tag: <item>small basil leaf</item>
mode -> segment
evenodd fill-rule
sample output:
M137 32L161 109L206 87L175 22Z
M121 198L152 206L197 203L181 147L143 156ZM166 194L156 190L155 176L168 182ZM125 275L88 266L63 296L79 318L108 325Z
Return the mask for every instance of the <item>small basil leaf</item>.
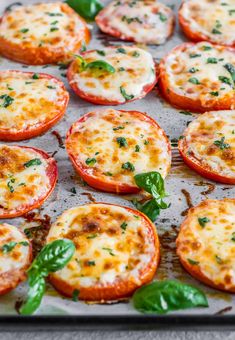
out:
M39 274L41 271L41 276L47 276L49 272L54 272L61 269L69 262L73 255L75 251L75 246L73 242L67 239L59 239L50 243L43 247L41 251L33 262L29 272L33 272L35 269Z
M115 73L115 68L113 66L106 62L102 60L97 60L92 62L91 62L86 65L85 67L86 71L88 69L100 71L105 71L111 74L114 73Z
M160 213L160 208L157 203L155 199L153 199L143 204L140 203L135 200L132 201L134 205L135 205L137 209L146 215L150 220L154 222L156 220Z
M27 298L25 302L21 307L19 311L21 315L29 315L36 311L38 307L39 307L45 291L45 286L46 286L44 277L38 276L34 279L33 284L31 284L28 293Z
M94 20L95 17L98 13L103 7L103 5L97 0L66 0L65 2L79 14L84 18L88 20Z
M164 181L160 173L158 172L152 171L154 172L141 173L134 176L135 181L138 187L139 187L149 193L152 194L152 190L153 186L155 187L157 192L161 195L162 195L165 193L164 186Z
M138 310L143 313L151 313L164 314L170 311L195 307L208 307L208 303L207 299L205 295L202 291L195 287L173 280L165 280L151 283L142 287L135 292L133 296L133 301L134 307Z

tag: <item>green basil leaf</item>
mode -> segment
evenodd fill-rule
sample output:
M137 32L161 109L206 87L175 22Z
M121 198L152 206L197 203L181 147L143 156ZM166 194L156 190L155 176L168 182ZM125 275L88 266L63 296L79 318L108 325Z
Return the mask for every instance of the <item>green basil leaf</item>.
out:
M73 242L67 239L58 239L44 246L33 262L28 272L30 276L36 271L39 275L43 276L47 276L49 272L54 272L61 269L69 262L73 255L75 251L75 246Z
M160 208L157 203L155 199L153 199L143 204L140 203L136 200L134 200L132 201L136 208L143 213L153 222L156 220L160 213Z
M87 64L86 63L85 70L89 69L103 72L104 71L105 71L111 74L114 73L115 73L115 68L113 66L106 62L102 60L98 60L91 62Z
M19 311L20 311L20 314L25 315L29 315L35 312L40 305L42 299L45 291L45 286L46 286L44 277L38 276L33 280L33 284L31 284L28 293L27 298L25 302L21 307Z
M97 0L66 0L65 2L72 8L80 15L84 18L88 20L94 20L95 16L98 14L101 9L103 9L103 5Z
M25 163L24 162L24 166L28 168L28 167L36 165L41 165L42 163L40 159L38 158L34 158L36 159L33 159Z
M195 307L208 307L208 302L206 297L204 293L196 287L173 280L165 280L151 283L142 287L135 292L133 296L133 301L134 307L138 310L143 313L151 313L164 314L168 312L177 310L190 308Z
M164 181L160 173L155 171L151 172L143 173L141 173L134 176L135 181L138 187L139 187L149 193L152 194L153 188L154 187L157 192L162 196L166 195L165 194L164 183Z

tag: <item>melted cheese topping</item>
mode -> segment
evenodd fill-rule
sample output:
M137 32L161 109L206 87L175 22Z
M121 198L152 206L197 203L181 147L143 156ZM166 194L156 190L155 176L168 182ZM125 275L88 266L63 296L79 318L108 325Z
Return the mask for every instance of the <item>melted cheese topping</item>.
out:
M190 123L185 133L185 145L187 145L185 152L188 152L201 162L201 164L207 167L209 166L211 170L222 175L233 177L235 177L235 110L228 111L208 112L198 117L197 119Z
M113 181L117 183L123 182L124 183L135 185L134 178L134 174L151 171L159 171L164 179L169 171L171 160L171 155L168 146L167 140L162 129L153 124L149 121L140 113L135 113L110 109L99 111L95 111L88 114L88 118L84 121L75 123L69 136L66 144L68 152L73 155L78 163L82 163L82 167L86 167L91 174L103 179L105 182ZM134 171L127 170L122 168L122 164L129 162L134 165ZM96 160L87 165L87 159L94 159Z
M215 46L205 42L194 44L188 44L183 49L179 48L174 49L166 58L165 63L166 72L171 90L178 94L195 100L199 99L203 105L213 102L226 100L235 101L234 82L231 73L226 69L225 65L230 64L235 68L235 54L231 51L223 47Z
M181 228L177 241L177 252L182 260L194 266L198 266L203 274L216 285L222 284L227 290L235 286L235 244L234 240L235 232L235 199L226 199L224 200L208 200L201 203L196 207L190 210L187 218ZM199 219L206 217L209 221L202 227L199 223Z
M60 113L63 106L65 106L68 95L61 85L56 79L43 77L42 75L37 75L40 79L33 79L31 74L22 72L6 71L0 73L0 99L0 120L0 129L5 130L16 131L28 129L37 127L37 126L48 122L54 118ZM11 97L11 102L7 104L6 96Z
M7 224L1 224L0 227L0 275L9 271L15 270L25 266L28 261L29 253L30 249L29 246L29 242L22 232L21 232L15 227L11 225ZM15 246L11 243L16 242Z
M180 13L183 18L189 24L191 32L199 33L205 36L206 38L215 43L233 45L235 42L234 32L235 28L235 0L212 0L189 0L185 1L180 11Z
M13 146L9 146L1 144L0 147L0 206L2 211L6 210L19 210L21 206L34 204L33 203L38 199L45 195L50 188L50 183L46 172L49 160L44 159L41 154L32 149L28 149L21 147ZM27 166L25 164L34 159L39 159L42 164Z
M14 7L12 10L3 16L0 26L0 35L13 43L22 45L25 47L47 47L50 49L54 47L58 48L62 47L64 51L69 51L78 40L79 34L84 27L84 23L76 13L72 11L69 6L60 2L53 3L42 3L25 6Z
M85 52L83 56L86 62L90 62L98 60L102 60L112 65L115 69L115 73L111 74L106 72L96 76L92 71L88 69L79 73L78 70L74 75L74 79L69 83L71 84L75 83L77 87L87 95L95 96L101 98L111 101L116 101L123 103L127 100L121 92L121 86L128 96L133 96L133 98L138 98L145 95L144 88L145 86L153 84L156 80L155 67L153 59L150 53L138 48L125 46L120 48L108 47L102 50L105 55L101 55L96 51Z
M99 24L101 21L101 29L110 34L110 30L121 32L121 39L130 39L140 43L159 44L163 44L171 33L173 28L174 18L173 14L169 7L154 0L141 1L125 0L115 0L108 5L104 10L100 12L96 18Z
M130 211L123 207L103 204L91 204L70 209L64 212L52 226L47 237L47 243L56 239L63 238L71 239L75 243L76 251L71 261L61 270L51 274L77 287L89 287L95 285L113 284L116 279L131 280L139 284L140 276L140 270L145 270L152 258L155 252L155 243L154 238L142 217L135 215Z

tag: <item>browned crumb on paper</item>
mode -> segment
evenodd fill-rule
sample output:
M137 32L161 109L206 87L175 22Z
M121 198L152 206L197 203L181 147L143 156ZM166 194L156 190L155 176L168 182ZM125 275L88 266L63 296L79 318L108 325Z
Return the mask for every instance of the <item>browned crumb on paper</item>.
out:
M94 197L93 197L91 193L87 192L82 192L84 193L80 193L82 194L80 195L87 196L90 201L95 203L96 201Z
M228 312L232 310L234 308L232 306L228 306L224 308L215 313L214 315L223 315L223 314Z
M54 129L51 133L56 137L58 141L59 147L64 149L65 148L63 140L61 136L58 131L55 130Z
M205 182L199 181L201 182L195 183L195 186L208 186L208 189L204 191L201 192L202 195L207 195L211 193L215 190L216 187L215 184L213 184L209 182Z
M185 189L182 189L181 191L185 197L187 205L188 205L188 208L182 212L181 211L181 216L186 216L188 212L189 209L193 207L192 200L190 193Z

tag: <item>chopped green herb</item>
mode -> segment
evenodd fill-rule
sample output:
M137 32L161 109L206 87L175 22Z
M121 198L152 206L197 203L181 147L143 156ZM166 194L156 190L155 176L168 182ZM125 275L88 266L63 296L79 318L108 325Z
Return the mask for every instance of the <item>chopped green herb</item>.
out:
M115 256L115 254L114 254L112 249L110 248L104 247L101 249L108 251L111 256Z
M202 46L203 51L207 51L212 49L212 47L210 46Z
M132 55L134 57L139 57L140 55L141 54L137 51L134 51Z
M207 58L207 64L210 64L208 63L213 64L217 64L218 62L217 58L212 57L208 57L210 58Z
M14 89L12 88L7 84L7 88L10 92L11 91Z
M227 143L225 143L225 137L223 137L219 140L214 141L214 142L213 144L217 146L222 150L230 148L230 145Z
M50 89L56 89L56 87L48 85L47 88Z
M100 56L105 56L105 52L102 50L96 50L97 54L102 55Z
M187 259L190 264L193 265L197 265L201 262L193 260L189 258Z
M140 147L141 146L137 145L135 147L135 152L140 152Z
M223 262L223 260L217 255L215 255L216 262L219 264L222 264Z
M190 73L195 73L199 71L199 69L197 69L194 67L193 67L190 69L189 70Z
M56 20L52 22L51 25L54 25L58 23L58 20Z
M95 261L87 261L87 264L90 266L95 266Z
M231 241L234 241L235 243L235 232L232 233Z
M213 96L219 96L219 92L217 91L213 91L209 93Z
M25 83L26 85L34 83L32 82L26 81Z
M125 128L124 126L117 126L119 127L115 127L114 126L113 131L117 131Z
M22 33L27 33L29 30L30 29L24 28L19 31Z
M224 65L225 69L231 74L234 84L235 84L235 68L232 64L228 63Z
M25 163L24 162L24 166L28 168L28 167L37 165L41 165L42 163L40 159L38 158L34 158L36 159L33 159Z
M212 34L222 34L222 32L215 28L212 29Z
M193 114L189 111L185 110L183 110L179 111L180 114L189 115L191 116Z
M126 54L126 50L123 48L119 47L119 49L118 47L116 51L119 53Z
M147 141L146 139L144 142L144 145L148 145L149 143L148 139Z
M137 17L135 17L131 18L133 17L128 17L125 15L123 16L122 16L121 20L124 22L128 22L126 23L131 24L133 22L137 22L141 24L144 23Z
M116 140L119 145L119 147L124 147L128 146L128 144L125 137L117 137Z
M203 229L205 227L208 222L210 222L210 219L206 217L202 217L201 219L199 216L198 220L199 224Z
M120 67L119 69L118 67L118 71L122 72L126 70L125 69L124 67Z
M78 300L80 291L76 289L75 289L72 294L72 301L77 302Z
M131 171L132 172L136 171L135 170L135 168L133 164L129 162L124 163L122 165L122 169Z
M75 187L73 187L70 189L71 193L76 194L77 192Z
M167 17L162 13L160 12L156 13L158 14L161 21L163 22L167 21Z
M0 107L4 107L5 108L9 106L13 103L14 100L15 99L10 96L6 94L3 95L2 96L1 94L0 99L3 99L3 102L0 106Z
M191 53L189 54L190 58L194 58L201 57L201 54Z
M63 16L62 13L54 13L50 12L46 12L44 13L52 17L59 16Z
M104 175L108 176L112 176L114 175L110 172L105 172Z
M193 84L199 85L200 83L198 79L194 77L191 78L187 81Z
M52 27L51 29L50 27L50 32L53 32L58 30L60 29L56 27Z
M92 166L96 163L96 159L94 158L87 158L85 162L87 165Z
M123 222L120 227L122 229L125 231L128 224L125 222Z
M227 77L224 76L220 76L218 77L221 82L229 85L233 85L232 84L231 80Z
M235 15L235 9L231 9L233 10L229 10L229 14L231 17L234 13Z
M122 95L126 100L130 100L134 98L134 95L130 94L131 95L128 95L123 87L121 85L120 90L120 91Z
M5 254L9 252L12 251L17 244L17 242L13 241L12 241L8 243L3 245L1 248L1 249L4 255Z
M39 75L36 73L34 73L32 77L32 79L39 79Z

